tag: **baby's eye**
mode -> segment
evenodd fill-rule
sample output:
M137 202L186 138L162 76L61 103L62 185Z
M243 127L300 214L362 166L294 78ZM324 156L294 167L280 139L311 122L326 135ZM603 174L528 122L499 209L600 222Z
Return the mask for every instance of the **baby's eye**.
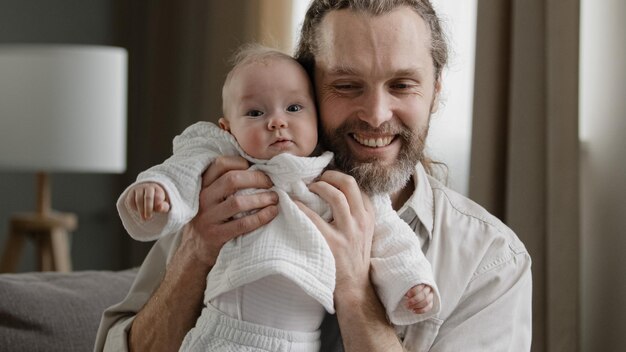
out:
M297 104L293 104L287 107L287 109L288 112L298 112L302 110L304 108L301 105Z
M251 110L246 113L246 116L253 117L259 117L263 115L264 113L262 111L256 110Z

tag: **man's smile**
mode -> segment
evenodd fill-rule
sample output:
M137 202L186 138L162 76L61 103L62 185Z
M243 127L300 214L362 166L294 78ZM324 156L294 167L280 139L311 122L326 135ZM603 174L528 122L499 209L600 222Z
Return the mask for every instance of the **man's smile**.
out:
M384 147L389 145L396 137L392 135L390 136L386 136L370 137L354 133L350 134L350 135L355 141L364 146L376 148Z

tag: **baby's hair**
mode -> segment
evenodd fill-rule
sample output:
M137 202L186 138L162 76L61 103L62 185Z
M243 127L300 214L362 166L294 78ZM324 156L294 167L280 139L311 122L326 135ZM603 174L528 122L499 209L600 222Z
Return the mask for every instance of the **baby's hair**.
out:
M247 43L242 45L234 52L229 61L231 68L226 77L222 89L222 101L223 107L222 109L225 115L224 107L224 103L226 99L225 92L235 72L241 67L251 63L258 63L265 64L272 59L283 59L290 60L300 65L293 57L277 49L273 48L257 43Z
M253 62L262 62L268 58L282 58L295 60L293 57L277 49L273 48L257 43L248 43L242 45L234 52L229 61L232 67L231 71L238 66Z
M293 57L276 49L256 43L248 43L242 45L234 52L229 61L231 65L231 69L228 73L223 86L227 86L233 74L237 69L239 67L252 63L264 63L269 59L279 58L296 61Z

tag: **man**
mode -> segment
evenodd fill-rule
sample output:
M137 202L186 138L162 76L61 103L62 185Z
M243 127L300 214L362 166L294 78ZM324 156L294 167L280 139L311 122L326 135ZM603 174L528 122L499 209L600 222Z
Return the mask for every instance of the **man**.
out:
M331 204L334 220L327 224L305 207L301 207L323 233L335 257L337 280L335 294L336 320L329 317L322 351L340 350L341 344L346 351L525 351L530 349L531 313L531 285L530 258L525 248L512 231L477 205L443 186L425 172L429 163L423 152L430 116L436 109L441 85L441 71L446 61L445 45L436 14L426 0L317 0L312 3L305 20L298 56L313 75L317 94L324 144L336 153L338 166L351 175L329 170L310 189ZM241 188L270 188L270 182L264 175L246 171L248 164L238 158L223 158L210 167L204 175L199 214L181 235L157 243L146 259L130 294L124 302L105 313L96 349L100 349L108 332L107 348L124 349L127 339L133 350L176 350L200 312L205 280L223 243L270 221L276 214L276 196L270 192L254 196L228 197ZM432 266L441 295L442 309L438 317L397 331L389 324L369 279L371 244L374 214L364 191L385 191L391 194L394 208L415 231ZM253 209L260 211L243 218L229 221L234 214ZM344 342L336 339L337 324Z

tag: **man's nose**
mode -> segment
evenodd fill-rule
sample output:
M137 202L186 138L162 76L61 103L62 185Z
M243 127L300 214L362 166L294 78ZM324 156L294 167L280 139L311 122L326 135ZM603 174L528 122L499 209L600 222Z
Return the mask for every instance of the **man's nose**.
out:
M373 89L362 96L363 101L361 110L359 116L360 119L366 122L373 127L378 127L387 121L391 120L393 115L389 93L382 89Z
M271 130L286 128L288 127L287 119L279 113L277 113L272 115L269 119L268 124L268 129Z

